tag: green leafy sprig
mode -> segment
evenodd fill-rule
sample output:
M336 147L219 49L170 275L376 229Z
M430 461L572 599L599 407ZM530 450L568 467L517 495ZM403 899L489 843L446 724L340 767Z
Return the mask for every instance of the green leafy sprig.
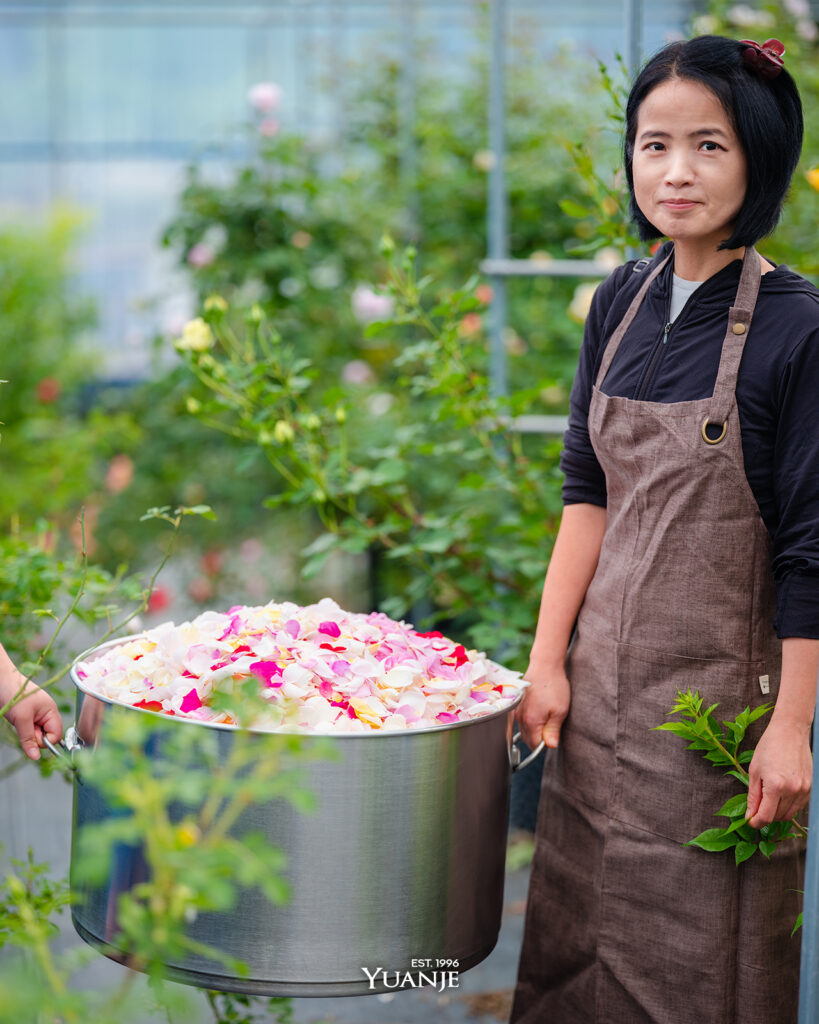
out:
M733 849L737 866L759 851L769 859L777 843L790 839L807 837L807 830L795 818L770 824L758 830L748 825L747 802L749 776L745 767L753 758L753 749L740 750L740 746L750 726L772 710L772 704L765 704L753 709L747 707L731 721L717 721L714 714L719 705L715 703L703 710L703 700L697 691L678 691L676 701L668 716L677 715L683 720L666 722L654 728L672 733L689 742L687 749L701 752L704 758L741 782L746 790L728 799L714 815L729 818L729 826L708 828L686 843L709 852L718 852Z

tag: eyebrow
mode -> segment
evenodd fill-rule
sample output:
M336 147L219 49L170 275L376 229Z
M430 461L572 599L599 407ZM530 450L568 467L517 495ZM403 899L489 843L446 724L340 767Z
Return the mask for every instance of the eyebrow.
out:
M718 135L724 138L728 137L726 133L718 128L702 128L689 133L689 137L710 136ZM671 138L670 133L658 130L652 130L641 133L640 139L659 138Z

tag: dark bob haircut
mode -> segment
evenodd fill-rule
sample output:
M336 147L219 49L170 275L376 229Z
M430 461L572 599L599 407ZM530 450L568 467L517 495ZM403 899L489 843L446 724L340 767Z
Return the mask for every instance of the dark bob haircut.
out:
M803 133L802 107L797 88L791 76L784 69L774 78L766 80L744 62L742 54L746 48L739 41L719 36L701 36L688 41L671 43L650 59L635 81L627 102L624 152L626 173L631 196L630 211L643 240L658 238L662 234L643 214L635 202L632 164L639 107L654 88L671 79L686 79L703 84L713 92L726 112L737 134L746 158L748 179L745 198L735 221L732 235L721 242L719 249L733 249L754 244L776 227L791 178L800 156Z

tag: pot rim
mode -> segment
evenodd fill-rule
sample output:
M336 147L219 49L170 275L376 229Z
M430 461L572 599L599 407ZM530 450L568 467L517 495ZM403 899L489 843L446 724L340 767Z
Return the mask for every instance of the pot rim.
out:
M515 710L522 700L525 688L507 705L490 713L454 723L445 723L420 727L410 726L405 729L371 729L367 732L349 732L330 729L314 730L291 728L266 729L245 727L223 722L209 722L178 715L170 715L135 706L97 693L77 677L77 668L80 662L99 655L111 647L147 637L148 633L144 631L130 636L113 638L88 648L75 657L71 665L69 675L76 688L82 693L110 706L121 707L165 721L182 723L231 732L243 732L260 735L283 735L345 739L399 737L449 731L496 719Z

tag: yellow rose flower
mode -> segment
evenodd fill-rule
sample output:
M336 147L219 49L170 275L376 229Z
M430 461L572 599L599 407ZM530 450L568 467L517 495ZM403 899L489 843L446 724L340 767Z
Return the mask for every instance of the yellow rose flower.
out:
M589 312L592 299L597 287L597 284L584 283L577 286L572 300L568 308L569 316L578 322L584 323Z
M281 444L287 443L293 440L295 433L291 424L283 419L276 422L273 431L273 435L276 441Z
M180 351L186 351L203 352L213 347L215 340L210 327L200 316L187 323L183 329L182 336L175 341L175 348Z

